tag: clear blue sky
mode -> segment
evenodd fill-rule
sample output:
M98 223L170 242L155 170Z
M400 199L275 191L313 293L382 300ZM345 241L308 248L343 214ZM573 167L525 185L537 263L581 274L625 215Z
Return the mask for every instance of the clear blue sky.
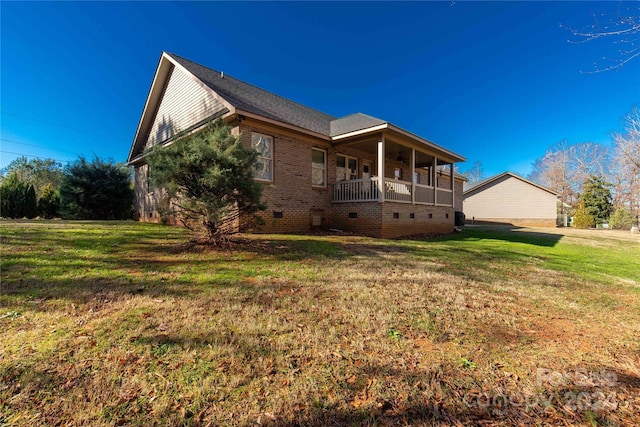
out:
M615 71L585 75L603 57L616 56L617 47L606 42L568 44L571 34L559 24L581 29L593 24L593 13L615 17L617 2L435 2L411 3L355 2L300 3L142 2L1 2L1 167L5 166L20 153L69 161L80 155L126 160L161 51L177 54L335 116L361 112L382 118L465 156L469 163L483 161L486 176L507 170L527 175L533 162L557 141L609 143L611 132L621 128L620 118L635 104L640 104L640 58Z

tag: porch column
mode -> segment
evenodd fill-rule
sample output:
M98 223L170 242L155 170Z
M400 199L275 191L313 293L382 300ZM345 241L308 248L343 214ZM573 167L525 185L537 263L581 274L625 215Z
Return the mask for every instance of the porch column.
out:
M432 175L432 183L434 190L434 196L433 198L434 202L434 206L437 206L437 187L438 189L437 173L436 168L437 170L438 158L434 156L433 160Z
M450 182L451 196L452 200L451 205L454 209L455 212L455 197L454 190L455 186L454 169L454 164L450 162Z
M416 149L412 148L411 153L411 166L410 170L411 188L411 203L415 205L415 189L416 191L415 182L415 176L414 178L415 170L415 150Z
M385 164L385 137L382 133L381 138L378 142L377 146L378 150L377 155L377 162L378 184L379 193L378 195L378 199L380 202L384 202L385 196L384 178Z

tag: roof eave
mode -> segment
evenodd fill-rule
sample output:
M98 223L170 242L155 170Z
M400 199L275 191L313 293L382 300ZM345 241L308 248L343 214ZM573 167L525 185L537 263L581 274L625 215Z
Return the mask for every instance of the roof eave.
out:
M273 119L257 114L249 112L239 109L235 109L235 113L239 116L243 116L265 122L274 125L278 126L292 130L310 135L328 141L332 140L329 136L316 132L294 125L278 120Z

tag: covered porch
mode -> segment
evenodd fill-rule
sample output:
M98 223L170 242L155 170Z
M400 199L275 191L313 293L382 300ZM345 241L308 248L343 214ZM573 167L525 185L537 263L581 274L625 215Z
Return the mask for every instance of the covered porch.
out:
M406 135L397 134L387 131L362 140L348 138L335 144L336 153L336 175L332 190L332 203L386 202L433 206L453 207L455 187L452 176L454 157L438 151Z

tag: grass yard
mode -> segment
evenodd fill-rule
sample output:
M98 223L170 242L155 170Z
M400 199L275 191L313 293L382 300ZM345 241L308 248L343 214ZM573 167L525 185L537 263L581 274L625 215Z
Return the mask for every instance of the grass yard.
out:
M231 251L190 244L185 230L158 225L120 222L1 221L0 332L0 425L21 426L85 425L302 426L351 425L581 425L627 426L640 424L640 239L627 233L469 227L459 234L428 240L381 240L350 236L241 235Z

